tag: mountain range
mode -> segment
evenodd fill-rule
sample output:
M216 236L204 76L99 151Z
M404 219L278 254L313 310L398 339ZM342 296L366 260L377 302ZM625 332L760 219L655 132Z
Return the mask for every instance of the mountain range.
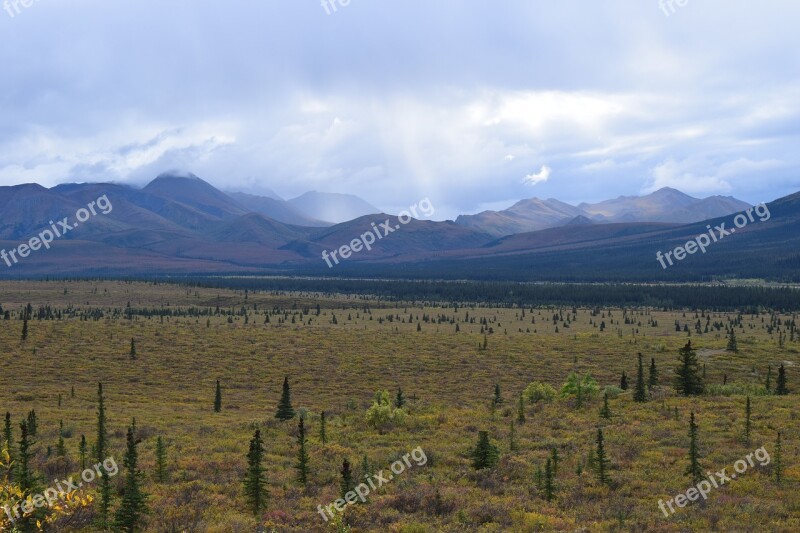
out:
M586 224L590 223L645 222L690 223L723 216L746 209L751 205L731 197L714 196L702 199L692 197L668 186L646 196L637 197L625 196L593 204L585 203L575 206L553 199L543 200L536 198L523 200L502 211L486 211L473 215L461 215L456 219L456 223L499 237L566 225L571 223Z
M706 224L730 223L731 215L746 210L750 205L730 197L694 198L673 189L662 189L644 197L622 197L604 202L574 206L555 200L524 199L506 210L461 216L455 221L404 220L382 213L356 196L310 192L287 202L276 195L261 196L221 191L194 175L163 174L142 188L106 183L59 185L50 189L34 184L0 187L0 247L10 251L48 227L48 221L62 220L105 194L113 208L108 214L97 214L51 245L50 249L37 251L10 267L0 261L0 277L255 274L362 276L470 279L571 280L628 279L632 280L707 279L715 276L789 278L798 276L800 240L794 228L800 220L800 193L769 203L773 216L766 222L755 221L708 251L665 270L655 260L656 251L667 251L707 231ZM321 258L323 251L337 250L387 222L394 231L330 269Z

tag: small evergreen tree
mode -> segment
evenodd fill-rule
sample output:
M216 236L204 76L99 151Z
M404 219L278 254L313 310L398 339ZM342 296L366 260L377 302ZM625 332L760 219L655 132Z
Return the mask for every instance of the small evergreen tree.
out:
M302 485L306 486L308 481L309 467L309 456L306 449L306 442L304 418L300 416L298 427L299 432L298 435L298 461L295 467L298 473L298 480Z
M341 470L340 471L341 476L340 485L340 494L341 498L345 498L346 494L354 489L355 485L353 481L353 475L350 462L346 457L343 461Z
M291 403L291 394L288 379L288 375L284 380L281 398L279 402L275 417L281 421L287 421L294 418L296 415Z
M28 337L28 319L27 314L25 314L23 322L23 326L22 330L21 339L22 341L26 341Z
M249 450L247 456L248 465L244 482L244 486L245 496L250 509L256 517L265 509L268 496L266 475L263 465L264 449L260 431L256 429L253 437L250 442Z
M59 427L59 438L56 449L56 455L59 457L66 457L66 450L64 438L63 433L63 420L60 420Z
M658 385L658 372L654 358L651 358L651 363L649 368L648 385L651 390Z
M37 416L35 410L31 410L28 414L27 420L28 426L28 433L30 437L36 437L38 430L38 423Z
M768 371L766 379L765 387L768 393L772 393L772 373L771 366L772 365L768 366Z
M545 465L544 480L544 492L545 500L549 502L553 499L555 490L554 479L554 475L552 463L552 459L548 458Z
M734 328L735 327L731 326L727 344L726 351L731 352L738 353L738 346L735 334Z
M675 387L677 392L685 396L698 395L703 393L704 387L702 380L698 373L698 364L695 350L689 341L679 352L679 365L675 372Z
M365 453L362 460L362 477L366 478L372 474L372 470L369 463L368 457Z
M608 395L607 391L604 395L604 401L603 406L600 411L600 416L605 419L610 420L612 415L610 409L608 401Z
M398 388L398 390L395 401L395 407L399 409L403 407L404 406L406 402L401 388Z
M88 446L85 436L82 433L81 438L79 445L79 459L80 467L82 471L86 469L86 465Z
M4 444L4 448L8 454L10 460L13 461L15 456L14 451L13 435L12 431L11 416L10 412L6 412L5 419L5 423L3 432Z
M156 460L155 467L156 469L155 474L156 482L163 483L167 481L166 449L166 447L161 436L157 436L155 454Z
M778 377L777 377L775 393L777 395L788 395L789 391L787 387L787 381L785 368L783 364L781 364L778 370Z
M326 415L325 411L321 412L320 436L320 440L324 448L327 442L326 427Z
M601 428L598 428L596 440L596 449L594 455L594 466L598 481L602 485L608 484L609 481L607 476L607 472L609 465L609 460L606 453L604 445L604 436Z
M20 489L26 497L37 491L38 487L38 480L32 469L33 452L32 449L33 443L28 430L28 425L27 421L23 421L20 425L20 439L18 449L18 454L17 469L15 478Z
M698 448L698 427L695 421L695 415L692 411L690 418L690 424L689 435L690 439L689 456L689 465L684 473L692 477L692 483L696 485L699 481L703 479L703 470L699 462L700 456Z
M517 422L521 424L525 423L526 419L525 414L524 403L524 399L523 394L520 394L518 401L518 405Z
M218 413L221 412L222 404L221 386L219 380L217 380L216 385L214 405L214 411Z
M102 383L98 383L97 434L97 439L95 445L96 461L102 463L106 458L108 443L107 425L103 389ZM100 478L100 490L98 521L101 528L105 528L108 523L109 514L111 503L111 489L110 478L105 469L101 469Z
M558 475L558 469L560 461L560 456L559 456L557 448L553 447L551 451L551 456L553 473L554 477Z
M647 399L647 394L646 387L644 379L643 358L642 354L640 352L638 355L638 360L637 377L634 394L633 398L635 402L645 402Z
M495 384L493 401L493 405L496 407L502 404L503 403L503 399L502 398L499 384Z
M626 373L623 370L620 382L620 387L623 391L628 390L628 385Z
M748 444L750 442L751 424L751 399L749 394L746 399L745 414L746 421L745 422L745 439Z
M133 533L141 528L142 521L148 511L146 502L147 496L142 490L141 485L143 474L138 468L138 459L137 444L133 427L129 427L127 431L127 446L123 464L126 471L122 499L115 517L115 531L122 531L126 533Z
M473 468L479 470L494 467L499 459L499 450L489 441L488 431L480 431L478 442L475 449L472 454L473 462Z

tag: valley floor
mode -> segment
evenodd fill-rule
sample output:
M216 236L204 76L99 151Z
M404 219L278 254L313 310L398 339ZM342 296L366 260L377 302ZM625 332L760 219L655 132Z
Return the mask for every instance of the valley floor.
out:
M103 383L111 438L110 449L122 469L112 480L116 508L124 479L125 430L135 416L147 504L146 531L251 532L261 523L265 531L347 531L324 520L319 510L340 498L340 470L346 457L352 465L356 484L362 482L365 456L369 471L389 473L391 465L413 450L423 449L426 462L407 457L405 470L344 511L344 521L355 531L433 532L438 531L779 531L800 531L800 429L796 391L800 391L800 331L792 329L797 315L746 314L645 309L427 307L342 295L241 291L113 281L0 282L0 304L8 316L0 322L0 410L11 413L17 440L20 420L33 409L39 418L34 465L45 488L54 477L78 473L78 444L83 434L91 445L96 436L97 383ZM735 462L763 447L771 458L708 492L708 500L678 507L666 517L659 506L694 486L689 475L689 422L692 411L697 419L700 462L704 472L733 471ZM559 391L571 372L591 375L609 394L610 419L600 418L601 392L579 403L573 397L523 404L525 423L519 422L518 399L531 382L544 382ZM265 440L268 508L256 518L248 510L243 490L248 444L257 428ZM679 350L689 341L696 347L708 394L686 398L677 396L671 384ZM275 418L284 378L288 376L294 409L305 417L310 474L305 488L296 480L298 418L282 423ZM406 419L379 429L368 426L365 415L378 391L386 390L393 401L399 388L404 392ZM646 373L653 358L660 380L642 404L632 400L637 374L637 353L643 353ZM494 468L474 470L471 457L483 430L500 452ZM603 429L609 482L601 485L594 470L597 430ZM168 480L154 479L155 443L159 435L167 446ZM548 502L540 475L556 449L558 457L552 499ZM766 394L768 367L773 390L781 364L786 370L790 396ZM68 461L54 457L62 420ZM728 351L727 327L734 323L739 353ZM752 400L751 436L745 437L746 396ZM33 307L26 340L21 340L25 305ZM222 391L222 412L213 412L216 380ZM327 414L327 445L320 443L321 411ZM783 439L779 466L776 456L777 432ZM625 371L629 390L616 390ZM72 530L98 531L90 522ZM495 385L503 402L494 405ZM137 357L129 355L133 338Z

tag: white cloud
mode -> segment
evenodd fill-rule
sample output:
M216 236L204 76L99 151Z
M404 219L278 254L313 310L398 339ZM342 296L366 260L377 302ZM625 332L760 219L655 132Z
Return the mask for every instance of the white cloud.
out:
M551 168L545 165L543 165L538 173L533 173L526 175L523 179L523 183L533 186L543 182L547 182L551 174Z

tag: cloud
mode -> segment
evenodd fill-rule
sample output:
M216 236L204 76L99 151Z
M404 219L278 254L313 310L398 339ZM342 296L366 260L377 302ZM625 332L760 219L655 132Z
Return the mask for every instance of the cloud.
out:
M594 201L669 185L692 192L728 193L756 202L800 189L799 125L800 71L786 67L800 62L800 47L790 47L800 10L798 1L775 0L758 7L721 0L707 0L670 20L653 3L616 0L573 7L563 2L460 3L456 0L408 0L399 5L365 1L331 18L314 2L239 2L234 10L221 2L109 2L85 0L71 3L49 3L14 19L0 16L0 59L5 83L0 100L0 184L113 180L139 184L170 168L186 168L224 190L271 188L289 198L311 189L359 194L379 207L410 205L427 195L440 211L473 212L482 205L526 196L534 184L539 193L572 202ZM551 166L571 180L549 180ZM409 42L405 28L415 27L415 38ZM140 27L148 27L148 39L142 39Z
M692 160L677 161L673 159L668 159L654 168L652 178L649 184L641 192L650 193L665 187L674 188L690 194L702 194L717 195L730 192L732 188L730 183L714 175L703 175L695 173L692 169L698 164Z
M547 182L551 174L551 168L545 165L543 165L538 173L533 173L526 175L523 179L523 183L533 186L543 182Z

